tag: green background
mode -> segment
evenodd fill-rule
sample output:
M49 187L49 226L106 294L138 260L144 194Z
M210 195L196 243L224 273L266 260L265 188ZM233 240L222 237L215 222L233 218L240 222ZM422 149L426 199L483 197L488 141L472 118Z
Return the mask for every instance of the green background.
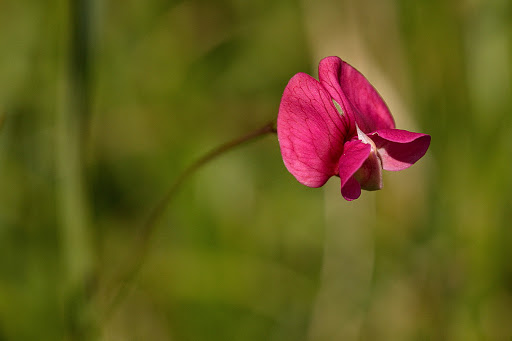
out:
M124 1L2 0L0 8L0 340L511 340L512 332L512 2L506 0L284 1L130 0ZM339 181L333 178L322 190L301 186L284 168L275 134L267 136L219 157L185 182L158 223L139 271L112 304L122 274L140 260L137 234L150 212L181 172L197 158L222 143L249 132L276 118L281 94L289 79L298 71L315 75L319 59L335 53L363 72L383 96L396 116L397 126L432 135L432 143L427 155L409 170L385 174L383 191L363 193L361 199L348 203L339 194Z

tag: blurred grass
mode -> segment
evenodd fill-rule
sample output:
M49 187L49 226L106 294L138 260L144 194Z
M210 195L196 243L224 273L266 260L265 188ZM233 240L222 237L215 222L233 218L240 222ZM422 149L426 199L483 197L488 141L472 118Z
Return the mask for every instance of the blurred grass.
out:
M68 46L63 39L70 19L66 1L5 0L0 3L0 117L4 117L0 138L0 340L40 340L71 339L82 318L98 324L101 339L222 340L332 340L335 334L313 332L321 303L330 299L344 315L354 309L360 318L352 327L358 340L509 340L512 336L511 198L512 112L512 5L507 0L353 1L229 1L175 0L90 2L90 122L85 121L84 164L85 202L91 213L86 232L91 242L93 281L83 284L83 297L72 296L66 289L68 256L58 199L59 172L57 114L64 99L62 88ZM128 264L136 231L173 180L192 161L219 144L254 129L276 116L281 94L289 78L297 72L315 73L320 46L327 41L342 48L354 40L365 58L340 55L384 87L377 87L381 93L396 93L399 101L391 100L399 128L409 124L433 137L428 155L410 170L386 175L383 191L363 194L376 202L376 219L358 221L352 205L339 198L336 181L329 182L326 190L312 190L298 184L283 166L275 136L270 136L231 152L208 165L181 189L158 228L148 259L129 294L106 324L93 320L102 316L114 279ZM365 247L337 251L350 226L356 226ZM311 16L321 18L330 30L328 35L316 35ZM372 259L359 274L346 262L353 257L361 262ZM342 315L324 315L331 327L348 323ZM361 294L353 274L369 281ZM335 274L334 282L326 283L325 264ZM337 295L323 297L328 283ZM347 30L330 24L339 21ZM339 273L334 258L340 257Z

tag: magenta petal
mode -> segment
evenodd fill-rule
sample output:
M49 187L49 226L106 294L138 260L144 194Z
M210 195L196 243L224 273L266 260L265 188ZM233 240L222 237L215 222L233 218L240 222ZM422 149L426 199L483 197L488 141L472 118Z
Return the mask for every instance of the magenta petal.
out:
M341 182L341 193L346 200L353 200L359 197L361 190L359 183L355 180L354 175L363 164L370 154L371 149L371 145L364 143L359 140L353 140L345 143L343 153L339 160L339 175Z
M352 201L353 200L358 199L361 194L361 187L357 180L353 176L349 178L345 184L341 189L342 196L348 201Z
M374 142L377 148L383 164L383 169L391 171L397 171L405 169L409 167L423 157L429 147L431 139L430 135L411 132L405 130L395 129L383 129L368 135Z
M290 80L284 91L281 102L277 122L277 133L284 164L300 183L310 187L320 187L332 176L336 174L339 158L343 150L343 142L346 133L341 118L334 105L330 96L317 80L306 74L300 72Z
M349 64L343 61L338 57L327 57L322 60L319 65L319 78L321 83L334 99L338 101L343 110L354 117L360 129L366 134L381 129L391 129L395 127L393 118L386 104L377 91L363 75Z

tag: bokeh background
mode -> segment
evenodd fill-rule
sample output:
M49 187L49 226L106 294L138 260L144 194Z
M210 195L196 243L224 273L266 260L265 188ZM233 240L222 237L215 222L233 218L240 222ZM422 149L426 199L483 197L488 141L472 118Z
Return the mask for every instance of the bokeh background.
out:
M5 0L0 2L0 280L0 340L433 340L511 340L512 334L512 2L505 0L353 0L127 0L123 1ZM359 200L349 203L340 197L337 178L319 190L302 186L286 171L281 159L276 136L272 134L225 154L199 170L180 189L159 221L142 258L137 234L149 214L184 168L215 146L252 131L276 117L282 91L291 76L300 71L315 75L320 58L336 54L356 67L377 87L394 114L398 127L433 135L428 154L409 170L385 174L383 191L363 193ZM126 281L123 274L140 261L140 270Z

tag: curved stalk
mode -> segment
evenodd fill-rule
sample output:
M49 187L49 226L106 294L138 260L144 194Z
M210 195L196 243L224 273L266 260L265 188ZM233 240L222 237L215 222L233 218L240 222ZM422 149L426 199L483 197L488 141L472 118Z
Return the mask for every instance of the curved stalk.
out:
M171 185L166 193L151 212L147 220L138 233L136 250L133 254L133 261L128 264L133 264L128 270L125 275L121 277L119 287L114 291L113 297L104 317L103 322L105 324L110 316L126 294L129 286L133 281L143 265L146 256L149 249L151 238L155 231L159 221L162 217L166 209L182 185L187 180L201 168L219 156L245 143L253 140L264 135L277 132L275 121L271 121L260 128L245 135L230 141L221 145L207 153L193 163L181 173Z

